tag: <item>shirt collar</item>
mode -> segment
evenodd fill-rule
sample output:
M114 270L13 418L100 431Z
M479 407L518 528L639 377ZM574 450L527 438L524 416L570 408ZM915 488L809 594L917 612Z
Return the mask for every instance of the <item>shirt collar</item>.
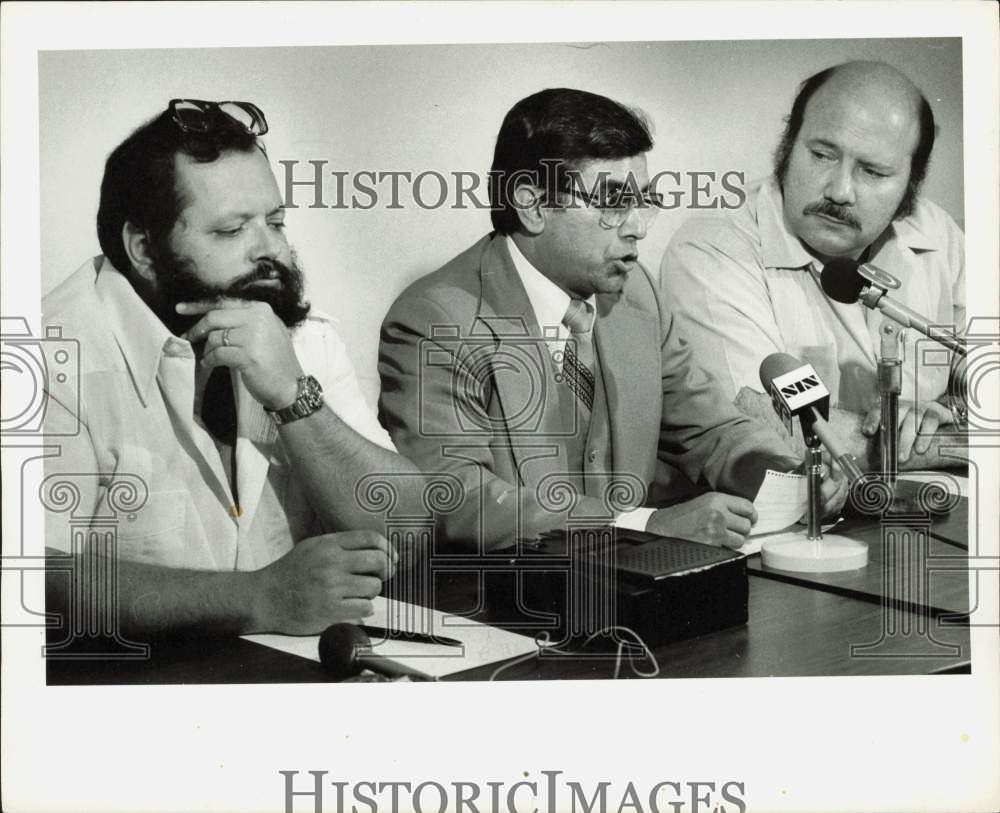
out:
M98 268L96 284L97 294L103 305L103 315L121 351L137 391L144 403L148 403L148 392L155 382L161 357L165 355L194 358L193 348L189 342L172 334L138 294L126 277L115 269L106 257Z
M532 265L519 249L513 239L507 235L505 239L514 266L521 280L538 323L543 332L548 328L561 326L572 297ZM596 295L592 295L584 301L596 310Z
M929 207L922 205L922 201L918 198L913 212L905 218L893 222L891 227L898 241L913 250L922 251L934 250L940 248L940 242L932 238L933 231L930 220Z
M775 178L771 176L759 186L757 216L764 266L770 268L801 268L811 265L815 260L798 239L789 231L784 222L782 194ZM936 249L937 245L929 235L931 230L926 207L918 200L913 213L905 218L892 222L888 230L873 243L872 257L877 256L883 248L894 241L913 250L923 251Z
M761 184L758 194L757 216L764 266L770 268L799 268L810 266L815 260L796 237L789 231L784 222L782 194L773 175Z

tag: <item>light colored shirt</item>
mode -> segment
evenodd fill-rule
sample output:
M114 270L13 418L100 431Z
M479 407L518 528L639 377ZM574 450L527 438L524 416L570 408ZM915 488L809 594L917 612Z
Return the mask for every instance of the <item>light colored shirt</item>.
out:
M236 508L219 449L195 416L195 355L190 343L172 334L141 299L126 278L101 257L86 263L42 301L44 326L61 328L63 339L79 342L80 375L51 381L45 421L47 442L60 447L59 455L46 459L46 474L70 481L80 496L75 510L46 513L46 546L71 552L72 521L98 515L116 518L118 555L124 559L172 567L218 570L253 570L267 565L291 549L294 542L323 531L283 448L275 424L244 386L238 373L233 376L237 412L236 473L240 508ZM329 318L314 312L291 333L295 352L304 371L319 379L327 405L355 431L384 448L393 449L390 438L365 403L345 347ZM149 492L141 509L116 513L107 494L110 485L137 477ZM77 434L62 438L79 423Z
M562 323L571 299L570 295L558 286L531 264L519 249L513 239L508 236L506 242L514 266L524 287L550 353L561 361L564 357L563 350L571 331ZM656 509L640 507L617 515L614 521L614 526L632 530L644 530L650 517ZM596 310L596 295L592 295L585 301Z
M559 367L564 356L563 351L570 332L563 321L572 297L533 266L518 248L513 239L506 236L505 240L515 268L524 287L548 348L554 359L559 359ZM596 294L585 300L591 307L592 313L596 308Z
M831 393L831 406L862 413L878 403L877 371L883 315L858 303L844 304L828 299L819 282L822 265L785 226L780 188L773 178L751 186L744 207L726 216L692 218L679 229L668 247L661 266L661 287L667 304L703 366L716 377L730 399L744 386L760 392L759 365L770 353L783 352L813 366ZM872 246L869 261L900 279L902 286L890 296L935 323L965 329L964 234L949 216L932 202L919 198L913 214L892 224ZM914 331L906 331L902 399L933 400L946 392L950 361L947 351Z

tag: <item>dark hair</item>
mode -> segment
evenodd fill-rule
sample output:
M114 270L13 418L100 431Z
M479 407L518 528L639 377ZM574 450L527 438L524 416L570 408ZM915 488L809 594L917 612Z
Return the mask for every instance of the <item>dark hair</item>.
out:
M603 96L575 89L558 88L543 90L519 101L505 116L498 134L490 176L491 219L495 230L501 234L510 234L518 230L520 222L513 200L513 192L519 184L533 182L554 192L553 185L562 188L566 170L587 159L617 159L631 157L648 151L652 146L650 127L643 115ZM548 180L546 184L538 183L541 176Z
M176 187L175 155L181 152L199 162L214 162L226 151L248 152L255 148L263 150L262 144L238 122L220 111L211 112L207 133L188 133L181 130L167 110L137 129L111 153L106 162L97 217L97 231L102 252L120 272L129 273L131 268L122 238L124 223L129 222L146 232L153 247L161 245L173 227L183 207L181 197Z
M932 109L924 95L920 93L919 114L919 139L911 158L910 173L906 191L893 219L906 217L913 212L917 196L926 176L936 135L936 127ZM774 174L782 188L793 148L803 122L806 108L813 95L833 76L840 66L832 66L810 77L801 84L790 113L786 118L786 125L774 155Z

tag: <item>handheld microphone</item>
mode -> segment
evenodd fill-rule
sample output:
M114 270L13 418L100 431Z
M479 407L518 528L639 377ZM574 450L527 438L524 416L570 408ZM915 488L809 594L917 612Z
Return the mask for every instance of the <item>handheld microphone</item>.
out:
M957 336L941 328L934 328L927 319L905 306L890 299L887 291L900 289L899 279L872 264L860 264L851 258L840 257L832 259L825 265L821 274L821 285L824 291L831 299L848 305L860 300L867 308L880 310L887 316L907 328L913 328L963 357L967 355L967 347Z
M341 680L358 675L365 668L392 676L408 676L426 679L426 675L401 663L373 654L370 638L358 625L347 623L338 623L327 628L319 638L318 651L322 666L335 680Z
M847 477L850 485L863 476L853 455L844 451L839 439L827 421L829 406L829 392L811 365L802 363L788 354L775 353L766 357L761 364L759 374L762 387L770 393L774 407L790 432L792 416L800 416L807 445L816 437L824 445Z

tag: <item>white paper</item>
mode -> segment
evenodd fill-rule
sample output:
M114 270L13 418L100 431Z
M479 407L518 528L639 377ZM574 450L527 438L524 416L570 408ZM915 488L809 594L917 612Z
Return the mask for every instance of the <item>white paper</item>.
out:
M807 480L805 476L791 473L784 473L768 470L754 502L758 518L750 533L751 537L775 532L784 529L797 522L805 513L807 506Z
M539 647L532 638L424 607L378 597L374 599L375 613L359 622L369 626L389 628L390 618L395 629L436 635L462 641L461 647L393 640L372 640L372 654L410 667L431 678L437 678L537 651ZM242 636L247 640L319 662L318 646L319 636L291 636L276 634L257 634Z

